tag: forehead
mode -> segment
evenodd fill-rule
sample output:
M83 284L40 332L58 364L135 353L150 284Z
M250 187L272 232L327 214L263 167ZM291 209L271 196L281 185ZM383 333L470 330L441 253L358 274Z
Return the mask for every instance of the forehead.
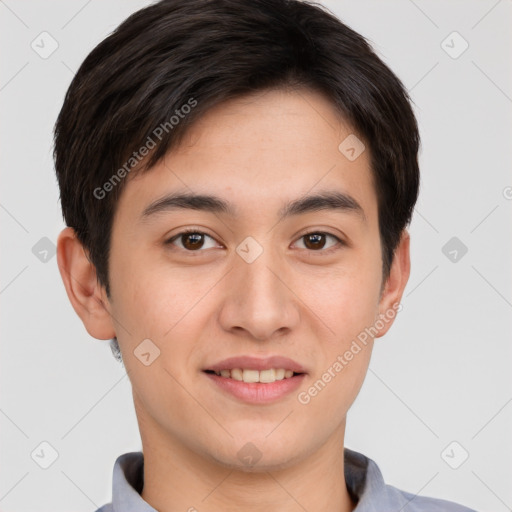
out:
M179 147L173 149L153 168L130 178L121 197L118 209L129 203L131 212L140 216L149 204L165 195L176 191L224 196L237 205L236 211L242 213L245 207L260 212L272 209L282 213L282 204L319 190L332 190L350 195L363 207L366 218L376 214L376 199L370 167L370 155L352 129L339 115L328 100L318 93L304 90L296 91L271 90L239 98L218 105L207 112L190 128ZM346 152L355 142L356 159L354 153Z

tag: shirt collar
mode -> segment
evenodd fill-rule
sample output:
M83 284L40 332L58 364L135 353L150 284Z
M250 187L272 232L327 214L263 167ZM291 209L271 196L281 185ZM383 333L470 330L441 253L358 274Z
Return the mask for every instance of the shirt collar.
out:
M379 512L384 504L391 506L405 506L408 500L404 499L404 495L386 484L376 463L364 455L344 447L344 467L346 484L349 492L357 503L354 512ZM157 512L140 495L143 489L144 477L143 471L144 461L142 452L129 452L118 457L114 465L113 476L112 507L113 512Z

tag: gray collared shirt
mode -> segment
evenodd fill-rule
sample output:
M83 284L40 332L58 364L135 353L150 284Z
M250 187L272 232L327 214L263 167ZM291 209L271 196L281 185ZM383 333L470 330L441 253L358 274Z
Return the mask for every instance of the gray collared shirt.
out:
M381 473L376 463L361 453L345 448L344 453L344 468L347 487L357 504L353 512L477 512L472 509L449 501L415 495L385 484ZM143 483L143 467L144 461L142 452L130 452L117 457L113 471L113 481L112 502L101 507L97 512L158 512L141 498Z

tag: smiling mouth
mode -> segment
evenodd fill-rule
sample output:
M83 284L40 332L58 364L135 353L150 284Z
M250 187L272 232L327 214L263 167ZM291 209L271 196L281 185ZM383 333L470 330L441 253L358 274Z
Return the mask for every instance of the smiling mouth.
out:
M294 372L291 370L281 368L277 369L272 368L259 371L258 370L248 369L235 368L231 369L224 369L219 371L209 370L205 370L205 373L218 375L217 376L238 381L242 381L245 383L272 383L276 381L285 380L303 374L298 372Z

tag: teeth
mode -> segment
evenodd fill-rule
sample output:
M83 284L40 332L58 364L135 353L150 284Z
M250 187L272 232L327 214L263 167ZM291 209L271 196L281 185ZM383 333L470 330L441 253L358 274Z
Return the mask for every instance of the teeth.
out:
M239 380L237 381L242 381L243 379L243 371L240 369L232 369L230 373L232 379Z
M273 368L260 371L256 370L235 368L231 370L227 370L227 369L215 372L217 375L226 378L231 378L238 381L243 381L247 383L271 383L277 380L281 380L292 377L294 372L292 370L278 369Z
M256 371L256 374L257 378L259 373L259 378L258 380L263 383L271 383L275 381L276 379L276 374L275 369L267 369L269 370L264 370L260 372ZM245 370L244 373L245 375Z

